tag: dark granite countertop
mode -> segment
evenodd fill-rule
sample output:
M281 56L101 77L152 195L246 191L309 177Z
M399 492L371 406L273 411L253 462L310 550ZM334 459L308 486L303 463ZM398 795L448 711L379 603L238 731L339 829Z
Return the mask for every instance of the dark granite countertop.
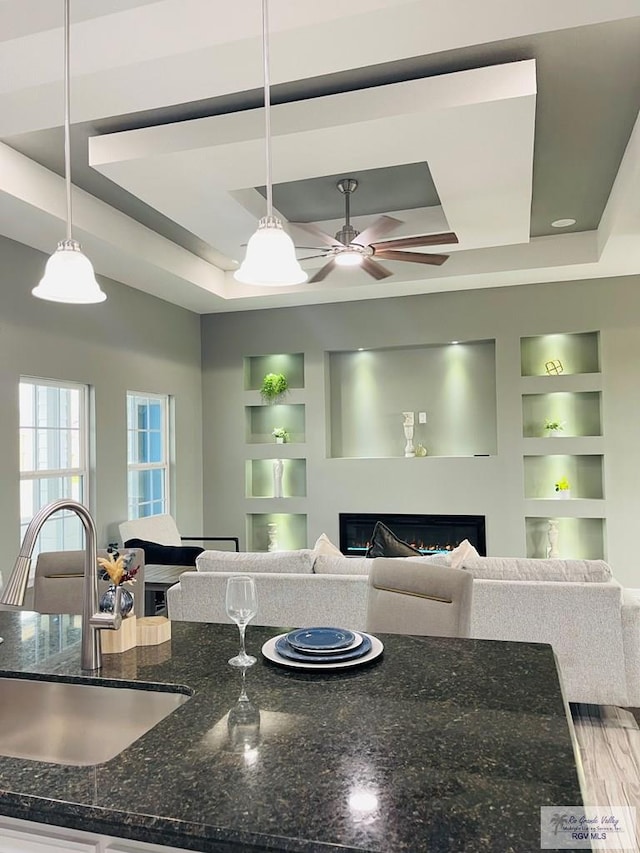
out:
M192 698L114 759L102 765L79 767L0 757L0 814L198 851L400 851L526 853L540 850L540 806L582 803L570 734L551 647L533 644L379 635L386 647L383 657L367 666L341 672L309 674L277 667L261 659L259 647L278 630L248 626L247 645L260 659L246 674L247 695L260 714L259 736L238 747L227 718L241 691L241 673L226 664L239 645L236 626L173 622L171 642L107 656L99 679L182 685L194 691ZM79 617L2 612L0 616L0 673L50 673L61 679L79 678Z

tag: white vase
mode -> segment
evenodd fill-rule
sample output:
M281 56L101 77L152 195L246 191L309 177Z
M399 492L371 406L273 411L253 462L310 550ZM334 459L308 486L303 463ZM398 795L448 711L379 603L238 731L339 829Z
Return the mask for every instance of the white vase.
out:
M558 521L557 519L549 519L548 524L548 542L547 557L551 559L554 558L558 558L560 554L558 547L559 534Z
M267 523L267 538L268 540L267 549L269 552L278 551L277 530L277 526L275 522Z
M562 490L557 490L556 493L556 497L559 499L563 500L567 500L571 498L571 490L569 489L566 489Z
M279 444L283 444L284 442L284 437L276 437L276 443Z
M562 435L562 431L558 429L550 429L546 430L546 436L549 437L558 437Z
M272 463L273 471L273 494L274 498L283 498L283 488L282 484L283 476L283 461L279 459L275 459Z

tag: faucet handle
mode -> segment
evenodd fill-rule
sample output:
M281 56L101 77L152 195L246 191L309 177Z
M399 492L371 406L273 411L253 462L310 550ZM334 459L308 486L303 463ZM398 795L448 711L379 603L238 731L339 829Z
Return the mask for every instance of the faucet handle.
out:
M115 594L113 607L113 611L109 612L98 612L93 614L90 620L90 624L96 628L101 629L108 629L117 630L121 627L123 616L122 611L123 593L121 585L115 586Z
M122 615L118 612L111 613L103 612L97 612L92 615L90 619L90 625L97 629L117 630L121 627L122 621Z

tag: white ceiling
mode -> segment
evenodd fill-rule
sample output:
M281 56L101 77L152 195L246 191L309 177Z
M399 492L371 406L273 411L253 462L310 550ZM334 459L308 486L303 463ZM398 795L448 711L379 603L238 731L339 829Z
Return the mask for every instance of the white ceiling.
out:
M232 4L193 0L72 0L72 122L87 129L88 144L74 154L74 180L95 192L74 191L74 232L100 273L200 313L640 273L640 63L618 74L619 112L601 116L606 147L581 156L577 105L598 102L596 58L588 50L577 68L553 66L535 46L553 38L575 49L611 21L628 27L640 25L640 0L484 0L365 0L310 2L270 0L271 59L274 93L291 89L272 109L274 183L286 184L366 171L426 162L441 204L391 212L404 223L392 237L455 230L460 242L442 268L385 261L394 276L378 283L359 270L340 270L318 284L264 290L236 283L231 272L266 205L259 189L265 180L263 109L246 109L262 85L260 0ZM0 0L0 157L0 233L49 253L64 234L64 183L46 158L30 153L62 121L62 0ZM572 232L531 237L535 187L534 168L542 175L546 153L564 142L573 186L548 188L550 217L578 217ZM581 191L607 162L613 162L594 226L581 225ZM402 69L419 61L431 63L430 72L382 84L379 69ZM570 78L564 115L551 119L540 105ZM360 231L387 210L382 196L376 212L352 218ZM490 47L502 61L471 61L472 51ZM337 218L315 223L333 235L344 223L339 213ZM189 107L202 102L219 105L184 121ZM309 246L309 236L290 226L295 241ZM494 47L518 44L517 55ZM194 240L180 239L157 219ZM609 52L624 57L622 41ZM310 274L322 261L304 262ZM571 89L584 78L584 92ZM313 221L312 197L307 219Z

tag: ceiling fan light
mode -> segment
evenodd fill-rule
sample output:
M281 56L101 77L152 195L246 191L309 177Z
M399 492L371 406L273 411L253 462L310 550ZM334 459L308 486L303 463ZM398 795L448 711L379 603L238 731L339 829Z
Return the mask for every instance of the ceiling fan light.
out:
M335 256L335 261L338 266L349 267L361 266L363 261L363 256L360 252L350 251L345 252L341 252Z
M39 283L32 291L33 295L43 300L73 304L91 304L103 302L107 297L98 284L91 262L83 253L79 243L74 240L65 240L58 243L57 249L48 259L43 277Z
M281 221L277 217L269 216L260 219L257 230L248 241L245 258L240 267L233 275L236 280L246 284L260 286L287 286L300 284L307 281L308 275L301 267L296 257L293 241L283 229Z

